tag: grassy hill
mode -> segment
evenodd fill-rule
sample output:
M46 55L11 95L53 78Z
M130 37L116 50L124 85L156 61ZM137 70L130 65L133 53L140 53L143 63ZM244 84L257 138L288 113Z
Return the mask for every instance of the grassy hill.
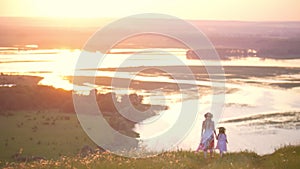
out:
M43 160L34 162L12 163L1 163L4 168L63 168L75 168L79 169L88 168L100 168L105 169L120 168L131 169L135 168L137 169L142 168L146 169L159 168L157 169L165 168L184 169L188 168L209 169L217 169L221 168L228 169L245 169L249 168L264 169L297 169L300 165L300 146L287 146L277 150L273 154L261 156L251 152L228 153L222 159L217 155L211 159L204 159L202 153L195 154L194 152L186 151L167 152L154 157L144 158L138 159L115 156L115 155L108 153L99 153L91 154L85 157L75 156L63 156L56 160Z

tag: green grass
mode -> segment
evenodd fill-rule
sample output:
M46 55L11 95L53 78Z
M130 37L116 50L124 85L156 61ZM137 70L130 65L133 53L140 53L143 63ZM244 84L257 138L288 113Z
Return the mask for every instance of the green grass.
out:
M1 133L0 142L0 159L10 161L12 160L11 156L23 148L23 155L34 156L41 156L48 159L53 158L57 158L61 155L73 155L79 152L80 148L84 145L96 146L95 145L84 132L78 122L75 114L68 114L55 111L40 111L28 112L14 111L0 115L0 129Z
M136 159L117 156L109 153L100 153L92 154L86 157L72 156L63 156L56 160L47 160L25 163L2 163L5 168L56 168L75 168L80 169L91 168L114 169L114 168L137 169L143 168L144 169L150 169L155 168L160 169L164 168L181 169L193 168L206 169L255 169L297 169L300 165L300 146L288 146L278 150L272 154L263 156L258 156L257 154L250 152L228 153L222 159L217 155L211 159L204 159L202 153L195 153L188 151L165 152L165 153L152 157Z

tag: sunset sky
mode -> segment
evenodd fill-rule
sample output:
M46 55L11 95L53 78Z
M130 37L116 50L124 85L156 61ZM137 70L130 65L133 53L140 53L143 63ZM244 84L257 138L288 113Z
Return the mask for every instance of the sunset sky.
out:
M300 0L163 0L128 0L124 1L114 0L56 0L0 0L0 16L12 16L35 17L81 17L85 18L106 17L121 17L140 13L151 12L168 14L185 19L214 20L231 20L254 21L300 21Z

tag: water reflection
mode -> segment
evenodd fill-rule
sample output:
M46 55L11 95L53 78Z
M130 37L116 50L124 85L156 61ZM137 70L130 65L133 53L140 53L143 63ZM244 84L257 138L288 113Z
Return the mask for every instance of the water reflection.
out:
M135 130L140 133L141 138L151 138L163 133L169 129L176 121L182 102L194 101L199 99L194 92L200 91L200 99L199 103L200 113L194 128L186 138L179 146L186 149L194 149L198 144L200 136L200 127L202 119L202 113L208 111L211 104L212 87L218 87L218 82L213 86L201 61L187 60L184 55L186 51L182 49L159 49L168 51L171 55L161 54L157 52L143 53L130 57L132 53L140 50L126 50L119 49L110 52L101 65L102 69L94 68L87 68L79 71L82 77L86 77L98 69L94 84L87 83L83 80L80 84L72 84L72 77L80 50L39 50L18 52L4 49L0 53L0 72L7 74L32 75L42 77L38 84L51 86L68 90L74 90L81 94L88 94L90 90L97 88L99 93L106 93L113 92L120 96L127 94L136 93L144 97L143 104L164 104L170 108L147 120L154 122L136 126ZM283 144L295 144L299 142L299 118L300 106L299 102L300 84L300 60L276 60L251 57L252 58L242 58L222 61L226 75L226 105L222 113L220 125L225 126L228 132L229 150L236 151L247 149L254 150L262 154L272 152L274 148ZM135 74L134 66L151 66L155 68L162 66L167 66L173 77L168 73L160 72L156 69L148 70ZM181 74L180 65L172 65L174 57L179 58L184 65L189 65L194 74ZM121 85L111 86L112 77L122 80L132 79L129 88ZM114 67L129 58L135 63L129 68L121 67L116 75ZM1 82L0 87L12 87L19 84ZM178 89L177 83L186 84L181 93ZM195 76L196 86L189 80L191 76ZM215 65L214 61L208 61L208 65ZM98 57L97 53L93 53L91 57ZM265 140L270 140L267 147Z

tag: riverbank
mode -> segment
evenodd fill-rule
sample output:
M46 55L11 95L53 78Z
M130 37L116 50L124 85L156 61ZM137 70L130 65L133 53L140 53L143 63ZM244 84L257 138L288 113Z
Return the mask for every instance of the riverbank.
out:
M87 145L92 148L97 147L89 138L82 129L75 113L72 96L72 91L68 91L61 89L57 89L50 86L45 86L37 85L39 77L18 75L1 75L0 78L0 107L0 131L1 135L0 142L0 160L14 161L13 156L21 150L25 158L33 156L43 157L45 159L56 159L63 155L76 155L83 147ZM121 107L127 106L118 101L114 104L113 100L117 97L114 93L109 92L104 94L98 94L96 95L99 108L102 112L103 116L113 129L123 134L134 138L138 138L140 134L133 130L137 122L130 121L119 114L115 106L117 104ZM141 103L143 97L133 93L128 95L135 108L141 111L147 110L151 105ZM140 118L145 119L153 115L158 111L167 109L167 107L158 105L154 106L153 110L143 114ZM90 97L88 95L81 97ZM123 94L123 97L128 96ZM88 112L91 113L98 113L96 112Z

